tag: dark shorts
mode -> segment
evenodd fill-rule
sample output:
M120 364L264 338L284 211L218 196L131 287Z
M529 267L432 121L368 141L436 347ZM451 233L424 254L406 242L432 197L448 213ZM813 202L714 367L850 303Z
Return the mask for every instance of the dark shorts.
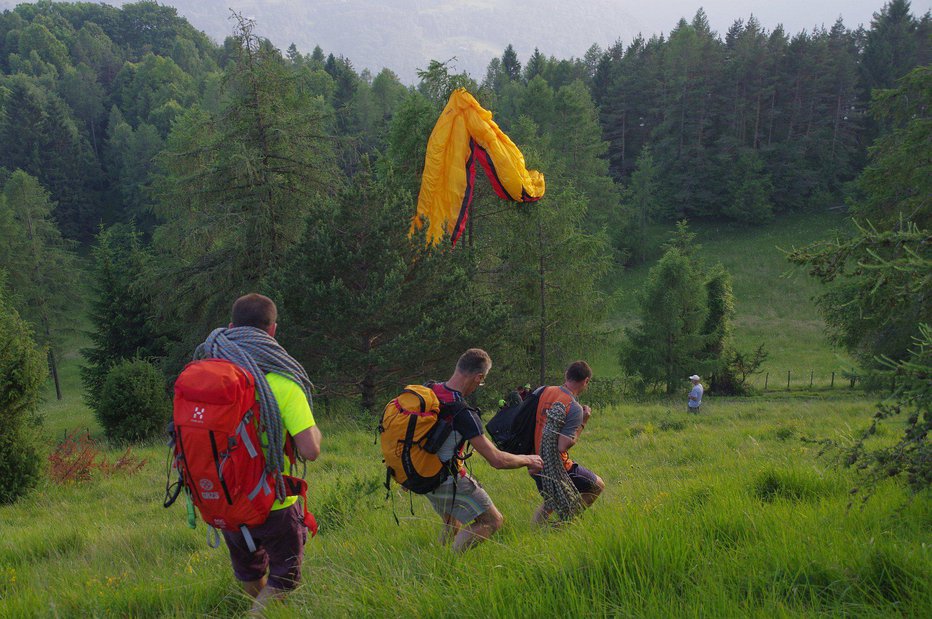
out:
M258 581L268 573L268 586L282 590L293 590L300 581L304 549L307 538L307 529L303 521L303 510L299 501L290 507L270 512L268 519L262 524L249 529L257 549L254 553L250 551L241 533L223 531L223 536L229 550L234 573L237 579L245 582Z
M598 493L597 475L579 464L575 462L568 472L569 477L573 484L580 493L585 493L594 494ZM538 491L542 492L542 483L540 475L533 475Z

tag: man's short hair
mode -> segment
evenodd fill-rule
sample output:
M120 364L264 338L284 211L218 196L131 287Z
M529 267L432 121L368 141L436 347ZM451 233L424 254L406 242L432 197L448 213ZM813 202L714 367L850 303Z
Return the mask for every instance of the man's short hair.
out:
M576 382L583 382L586 378L590 379L593 375L592 369L586 361L580 360L574 362L568 366L564 377L569 381Z
M490 369L492 364L491 359L487 352L478 348L471 348L462 354L458 360L456 368L460 373L468 375L487 374Z
M233 304L231 320L234 327L253 327L265 330L277 322L277 307L271 299L258 293L251 293L238 298Z

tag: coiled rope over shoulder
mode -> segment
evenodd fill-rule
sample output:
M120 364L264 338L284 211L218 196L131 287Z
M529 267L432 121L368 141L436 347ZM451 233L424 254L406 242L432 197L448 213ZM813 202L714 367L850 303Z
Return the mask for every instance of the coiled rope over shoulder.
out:
M566 406L560 402L554 402L546 412L546 422L542 434L540 454L543 461L543 469L541 473L542 489L546 507L551 510L556 512L561 521L569 521L582 510L582 503L580 494L572 482L564 466L558 446L558 440L566 418Z
M267 470L276 478L276 495L279 500L285 499L286 491L282 476L284 471L284 455L281 449L275 447L284 445L284 432L280 409L264 374L272 372L285 376L300 385L311 406L313 385L304 369L276 340L263 330L252 327L235 327L214 329L204 342L195 349L194 360L211 358L222 359L232 362L249 371L255 377L260 409L260 429L266 433L269 446L266 463Z

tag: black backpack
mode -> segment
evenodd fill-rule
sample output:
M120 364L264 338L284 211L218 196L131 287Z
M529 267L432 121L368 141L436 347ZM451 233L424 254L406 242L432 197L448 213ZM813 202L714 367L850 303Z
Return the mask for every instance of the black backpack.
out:
M486 429L495 444L500 450L517 455L531 455L536 453L535 438L537 411L540 391L531 394L521 403L503 408L486 424Z

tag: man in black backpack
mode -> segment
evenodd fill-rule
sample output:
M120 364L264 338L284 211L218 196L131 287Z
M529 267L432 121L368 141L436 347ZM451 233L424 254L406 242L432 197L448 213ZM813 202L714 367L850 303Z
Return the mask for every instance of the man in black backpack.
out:
M577 399L588 387L592 377L592 370L587 362L580 360L569 365L565 373L563 386L542 386L534 392L539 397L536 409L537 419L535 429L535 452L540 455L543 436L547 422L547 411L555 404L560 403L566 412L562 426L557 429L556 457L560 459L556 463L548 461L547 467L555 466L564 469L569 480L580 494L582 510L593 504L603 491L605 486L603 480L593 472L570 459L567 451L576 444L591 415L590 407L579 403ZM544 499L543 503L534 514L533 523L540 525L545 525L555 508L554 502L564 497L548 496L544 489L544 475L534 475L535 482ZM574 511L565 508L563 512ZM560 504L561 508L568 507Z
M542 468L542 459L536 455L516 455L500 451L484 436L481 422L476 412L466 406L448 406L457 403L465 403L465 398L482 385L492 366L490 356L483 350L474 348L468 350L459 358L453 375L444 383L435 383L431 386L444 408L450 411L453 430L438 452L441 461L450 464L454 471L439 487L425 495L436 512L443 518L444 526L440 539L443 544L452 542L454 550L461 552L487 539L503 526L504 519L485 490L467 471L463 464L465 443L469 443L495 469L512 469L526 467L530 473L538 473Z

